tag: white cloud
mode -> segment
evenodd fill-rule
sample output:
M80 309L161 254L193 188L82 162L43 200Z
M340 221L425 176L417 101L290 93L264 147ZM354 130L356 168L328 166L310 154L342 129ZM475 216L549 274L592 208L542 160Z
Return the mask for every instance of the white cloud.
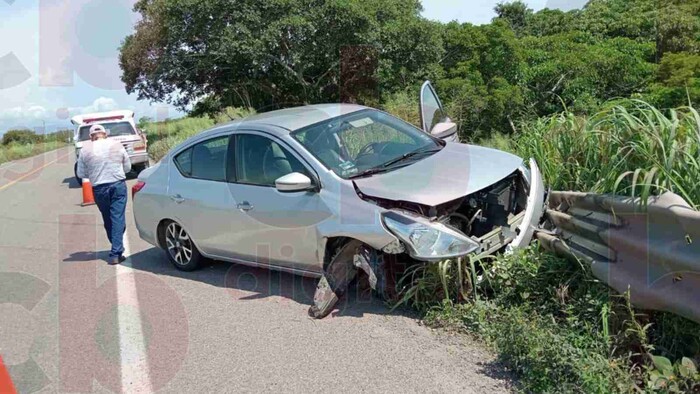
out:
M21 107L21 106L10 108L0 111L0 119L9 121L13 121L25 119L30 119L34 120L38 119L42 119L46 117L47 113L46 109L42 106L38 105L29 105L31 106Z
M117 44L130 30L133 24L130 20L132 0L83 0L72 2L69 7L60 2L32 0L19 2L6 6L0 1L0 37L7 38L0 40L0 58L11 54L32 76L21 84L0 90L0 136L9 129L18 128L41 129L45 126L48 131L71 128L70 117L79 114L120 109L133 109L138 117L147 116L158 119L183 115L171 106L139 101L135 95L128 95L122 86L116 86L109 81L119 81L120 69L85 58L89 55L96 59L111 59L116 66ZM49 37L41 37L41 27L45 28L53 23L67 24L66 37L61 36L57 43ZM93 17L113 14L120 16L109 22L115 24L114 29L95 29ZM65 72L64 63L68 59L90 64L90 68ZM80 11L70 19L64 15L67 9ZM48 53L41 51L41 43L50 46ZM72 76L72 81L63 84L58 82ZM40 78L40 57L44 62ZM76 45L66 45L72 41ZM72 36L79 33L78 39ZM104 73L103 79L97 77Z
M46 108L40 105L30 105L23 107L21 106L0 110L0 119L12 121L25 119L36 120L40 120L48 118L52 116ZM75 107L68 108L68 112L71 116L81 114L112 111L120 108L116 100L106 97L99 97L90 104L85 106Z
M111 111L118 109L119 107L118 103L114 99L106 97L99 97L90 105L82 108L82 113L102 112Z

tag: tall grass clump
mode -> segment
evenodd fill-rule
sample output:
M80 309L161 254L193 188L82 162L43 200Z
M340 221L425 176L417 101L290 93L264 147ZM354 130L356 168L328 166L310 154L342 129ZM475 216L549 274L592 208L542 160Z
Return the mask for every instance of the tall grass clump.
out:
M580 117L567 112L524 125L513 146L519 155L536 159L548 184L555 190L589 191L599 193L614 193L645 198L651 195L671 191L681 196L696 209L700 207L700 125L700 116L696 109L688 107L662 111L645 102L637 100L628 100L612 104L590 117Z
M406 92L398 92L392 94L385 98L381 108L385 111L399 118L420 128L423 128L420 124L419 102L417 94L414 94Z

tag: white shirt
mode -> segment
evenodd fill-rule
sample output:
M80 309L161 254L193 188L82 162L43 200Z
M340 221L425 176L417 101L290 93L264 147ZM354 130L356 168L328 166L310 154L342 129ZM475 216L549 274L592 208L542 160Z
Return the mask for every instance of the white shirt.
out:
M131 163L128 155L122 144L115 140L106 138L93 141L86 141L81 149L78 160L77 176L81 178L88 178L92 185L96 185L107 184L121 181L126 179L126 175L131 169Z

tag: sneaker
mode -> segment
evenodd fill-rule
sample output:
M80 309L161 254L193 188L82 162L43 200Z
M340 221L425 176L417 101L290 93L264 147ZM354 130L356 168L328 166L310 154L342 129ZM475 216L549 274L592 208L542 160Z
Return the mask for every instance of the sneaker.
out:
M127 258L122 255L110 259L109 264L110 265L117 265L125 261L126 259Z

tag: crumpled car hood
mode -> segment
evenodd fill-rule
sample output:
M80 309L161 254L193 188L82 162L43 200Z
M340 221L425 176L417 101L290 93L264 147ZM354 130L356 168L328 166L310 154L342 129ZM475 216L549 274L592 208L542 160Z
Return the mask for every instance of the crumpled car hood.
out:
M365 195L389 200L410 202L433 207L464 197L494 184L515 172L523 163L522 159L506 152L478 146L454 143L449 143L440 152L406 167L388 173L375 175L371 177L354 180L357 189Z

